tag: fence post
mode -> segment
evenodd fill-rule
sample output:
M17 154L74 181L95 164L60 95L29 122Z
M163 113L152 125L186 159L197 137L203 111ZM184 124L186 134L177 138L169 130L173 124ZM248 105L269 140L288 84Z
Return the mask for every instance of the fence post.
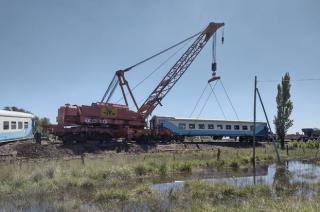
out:
M82 153L81 158L82 165L85 165L85 154L83 154Z

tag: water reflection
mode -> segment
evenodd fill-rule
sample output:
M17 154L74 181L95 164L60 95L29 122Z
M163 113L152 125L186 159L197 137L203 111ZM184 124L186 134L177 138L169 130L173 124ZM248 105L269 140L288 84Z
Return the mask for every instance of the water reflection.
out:
M180 176L180 175L173 176L170 180L154 183L152 187L162 192L165 192L173 189L175 190L182 189L186 180L196 179L211 183L225 183L236 187L257 184L270 186L277 194L287 192L287 193L304 194L313 195L318 187L314 185L320 182L320 165L298 161L291 161L283 164L274 164L267 166L257 166L254 172L254 168L238 169L237 171L230 169L219 170L213 169L207 170L189 175Z

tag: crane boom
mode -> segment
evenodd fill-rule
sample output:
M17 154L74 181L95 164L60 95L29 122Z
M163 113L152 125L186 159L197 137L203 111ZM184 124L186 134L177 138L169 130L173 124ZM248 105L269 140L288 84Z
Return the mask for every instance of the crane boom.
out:
M149 96L138 110L138 113L144 118L148 117L157 106L159 104L161 105L162 100L177 82L185 72L212 36L220 27L224 26L224 23L215 23L211 22L206 28L196 39L192 44L184 53L180 58L173 66L160 82L158 85Z

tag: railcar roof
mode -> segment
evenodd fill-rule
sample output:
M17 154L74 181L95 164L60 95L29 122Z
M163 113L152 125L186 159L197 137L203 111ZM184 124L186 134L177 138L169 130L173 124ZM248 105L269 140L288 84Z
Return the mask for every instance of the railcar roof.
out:
M204 121L212 121L225 122L244 123L248 123L248 122L252 123L253 121L236 120L227 120L211 119L203 119L189 118L181 117L165 116L155 116L152 118L156 117L158 118L171 119L185 121L195 121L199 122ZM258 123L265 123L267 122L259 121L255 121Z
M1 110L0 111L0 116L11 117L19 117L28 118L32 118L35 116L32 114L26 113L13 111Z

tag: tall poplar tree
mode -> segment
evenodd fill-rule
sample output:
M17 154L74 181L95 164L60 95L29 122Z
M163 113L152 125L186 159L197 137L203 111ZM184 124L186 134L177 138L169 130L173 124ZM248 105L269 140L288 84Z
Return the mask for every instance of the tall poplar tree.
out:
M290 77L289 73L286 73L282 78L282 80L280 84L278 84L277 89L278 91L276 99L277 107L277 114L274 118L274 122L276 130L277 138L280 140L281 148L284 149L285 136L288 130L293 124L293 120L290 119L290 116L293 109L293 104L289 97L291 97L290 92L291 85L290 82Z

